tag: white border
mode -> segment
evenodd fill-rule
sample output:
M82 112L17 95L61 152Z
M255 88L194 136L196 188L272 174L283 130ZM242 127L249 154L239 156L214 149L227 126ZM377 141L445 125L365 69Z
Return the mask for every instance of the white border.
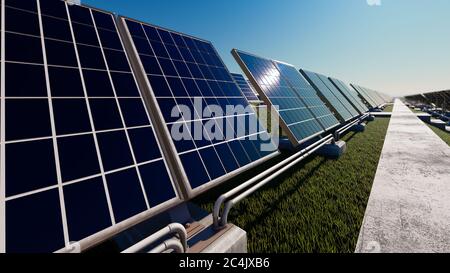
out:
M55 122L53 110L53 105L51 97L51 89L48 68L46 49L42 19L41 15L40 0L36 0L40 32L40 36L42 48L44 70L45 74L46 87L47 91L50 120L52 133L52 140L54 152L55 162L57 177L59 198L61 214L63 231L64 236L64 240L66 247L69 243L69 239L66 213L64 195L62 185L62 178L59 157L58 143L57 143Z
M0 253L6 253L6 227L5 188L5 134L5 93L5 0L1 0L1 5L1 59L1 113L1 119L0 123L1 127L0 140L1 149L0 154L0 178L1 176L0 183Z

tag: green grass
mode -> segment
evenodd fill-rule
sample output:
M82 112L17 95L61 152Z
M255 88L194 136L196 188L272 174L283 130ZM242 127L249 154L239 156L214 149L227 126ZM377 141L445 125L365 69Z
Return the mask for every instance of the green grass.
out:
M319 252L350 253L354 251L379 160L389 122L388 118L378 118L373 122L369 123L364 133L349 133L342 139L347 141L348 149L347 153L336 161L314 156L301 163L282 176L275 180L234 207L229 216L230 221L247 231L248 237L248 250L252 253L280 253ZM204 209L211 211L215 200L222 193L260 172L279 160L279 158L247 174L245 179L233 181L198 198L194 201Z
M445 142L450 146L450 133L446 131L444 131L429 124L425 123L431 129ZM415 113L424 113L424 112L420 110L410 109Z
M391 105L386 106L383 112L389 112L389 113L393 111L394 104L393 106L393 104Z
M450 133L442 130L433 126L429 124L426 125L431 128L440 138L450 146Z

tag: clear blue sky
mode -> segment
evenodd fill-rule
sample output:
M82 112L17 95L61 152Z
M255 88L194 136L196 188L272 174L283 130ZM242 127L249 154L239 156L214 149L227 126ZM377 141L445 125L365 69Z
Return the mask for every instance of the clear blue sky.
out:
M369 6L367 2L376 0L177 0L81 0L84 3L212 41L227 65L232 72L241 72L230 53L233 47L267 57L288 62L300 68L308 69L395 95L402 95L450 88L450 0L381 0L381 6Z

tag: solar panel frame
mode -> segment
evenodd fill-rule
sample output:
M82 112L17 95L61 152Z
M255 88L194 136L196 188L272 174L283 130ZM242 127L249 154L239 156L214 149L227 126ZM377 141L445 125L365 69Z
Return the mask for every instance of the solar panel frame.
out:
M362 87L362 88L367 91L365 92L370 94L373 99L374 100L376 101L378 105L376 106L380 106L385 103L384 99L382 97L379 92L368 88Z
M293 145L297 146L303 143L320 135L325 131L321 128L316 132L307 137L302 138L298 138L295 134L290 128L290 122L286 120L280 113L280 111L285 109L277 109L273 103L271 99L262 89L259 83L250 71L246 64L242 61L239 55L237 50L233 50L232 54L240 66L244 73L251 82L260 96L266 106L276 110L279 119L281 128ZM310 113L312 121L318 126L321 125L313 118L312 113ZM300 100L296 95L292 94L292 99ZM272 65L274 70L278 70L275 66L271 61L267 60ZM248 54L258 58L260 57L250 54ZM303 105L304 109L307 107L300 101ZM286 108L287 111L292 109Z
M247 79L246 80L242 74L235 73L231 73L231 75L236 83L239 87L244 95L250 103L255 103L260 101L251 85L251 84Z
M371 96L369 92L360 87L357 87L350 85L358 94L367 104L370 108L375 108L378 106L378 102Z
M358 111L348 100L336 87L331 81L328 77L320 74L318 74L318 75L329 89L333 91L331 92L341 99L341 101L347 109L354 116L352 117L356 117L360 115Z
M4 98L6 93L5 90L5 66L4 62L5 56L5 33L4 29L5 21L4 17L5 11L5 7L3 0L0 6L1 9L0 14L0 33L1 37L0 42L1 43L0 50L0 64L1 68L0 73L0 135L0 164L5 161L5 152L4 154L5 146L5 115L4 111L5 107L5 102ZM5 183L2 181L5 181L5 175L3 165L0 169L0 230L3 232L0 232L0 253L6 253L6 233L3 231L6 229L5 208Z
M166 120L159 102L155 90L147 76L152 74L148 72L140 56L145 54L140 53L134 40L126 21L133 23L142 25L142 28L147 27L156 29L156 30L169 33L175 37L175 35L199 41L209 45L217 57L220 64L225 70L232 84L239 90L240 97L247 103L247 101L232 78L228 69L211 42L191 35L179 32L159 26L141 21L128 17L120 15L118 19L122 33L129 42L130 55L136 68L140 75L138 81L147 94L148 101L154 111L154 115L157 116L163 125L159 129L161 133L167 141L166 149L170 150L170 159L177 168L177 177L180 184L183 185L183 192L188 200L212 188L217 186L246 171L280 154L276 146L274 151L256 160L251 159L253 155L243 146L242 141L246 141L248 137L243 137L237 138L220 143L198 148L194 140L195 148L188 151L184 151L178 152L178 148L172 139L167 125L174 123ZM207 182L200 185L193 185L184 167L180 156L190 153L198 153L206 148L212 148L216 149L220 145L227 145L236 162L241 167L215 179L211 179ZM244 152L250 163L241 165L238 157L240 150ZM268 134L265 129L258 133L259 135ZM171 92L170 97L177 100L177 96ZM206 163L202 160L203 167L207 173ZM185 61L185 56L181 56L181 60L186 63L191 61ZM230 125L227 119L225 122L227 129ZM147 42L152 42L146 33ZM192 71L188 67L190 75L194 75ZM162 77L171 77L163 73ZM254 110L251 115L257 116ZM198 158L202 159L200 153ZM205 98L201 93L200 97ZM192 122L187 121L183 118L184 122ZM191 99L196 96L190 96ZM271 139L271 145L274 145ZM216 151L216 156L219 156ZM227 167L223 166L224 170Z
M363 88L359 86L351 84L350 85L358 94L363 100L367 102L368 106L369 106L372 108L376 108L379 104L369 93L368 91Z
M304 103L311 112L313 112L313 115L319 122L326 132L340 125L340 123L333 112L327 107L326 103L324 103L316 91L301 74L293 65L286 63L278 61L273 61L278 68L281 73L289 83L291 87L298 96Z
M375 106L375 108L382 104L379 97L371 90L361 86L360 89L367 94L367 95L373 102Z
M324 133L325 131L323 125L319 123L315 116L302 100L298 93L280 72L278 67L275 61L260 57L253 54L235 49L233 49L232 54L247 77L251 82L265 104L275 110L279 118L281 127L293 145L297 146ZM290 121L287 116L283 115L281 111L297 111L299 110L303 110L302 119L304 114L308 114L308 117L306 127L307 130L313 130L312 133L308 132L304 137L300 133L303 128L296 128L305 121L300 119L300 117L295 121ZM261 74L258 80L251 70L242 58L241 54L257 59L265 64L259 64L259 68L254 67L254 70ZM263 89L263 84L267 90L271 88L278 93L281 89L290 94L281 96L269 96ZM278 106L285 100L290 101L291 105L277 109L273 106ZM278 82L273 79L273 75L266 75L267 71L272 71L279 76ZM308 85L299 72L294 68L303 81ZM263 67L265 68L265 72L262 74ZM315 92L310 85L312 92ZM291 129L292 126L297 126L293 129ZM281 64L286 64L284 63L278 62ZM339 125L338 121L336 126ZM295 108L293 104L296 104Z
M309 71L302 69L300 71L302 74L315 89L321 98L328 103L328 107L332 108L336 114L340 117L341 122L345 123L350 120L359 115L354 109L351 105L345 105L346 100L338 90L332 89L327 84L324 80L329 81L325 76ZM334 87L330 82L329 84Z
M363 87L366 92L369 92L373 99L376 100L376 101L378 105L379 106L383 105L385 102L385 101L378 91L377 91Z
M380 92L370 89L366 88L364 89L369 90L369 93L370 91L374 99L376 99L380 107L382 105L387 102L386 101L385 99Z
M329 79L334 85L347 99L354 107L356 109L362 114L366 113L369 109L367 107L361 100L358 95L355 91L350 89L345 83L340 80L333 78L329 77Z
M60 207L55 211L61 211L60 219L54 223L60 222L62 240L49 250L44 245L40 248L33 248L33 252L47 251L58 251L70 246L70 242L78 240L81 250L88 248L98 241L115 234L131 226L182 202L178 187L173 180L153 126L153 121L150 116L142 97L141 90L136 86L138 93L129 97L122 94L122 90L113 80L112 73L132 74L132 83L136 81L131 71L114 71L109 68L109 64L113 62L105 53L109 49L102 44L102 38L99 33L101 29L95 23L104 25L102 20L106 17L115 29L108 29L119 37L121 51L125 51L123 42L119 35L113 14L100 9L84 6L71 6L63 1L56 1L66 19L55 17L53 13L49 15L50 10L41 10L51 1L36 0L37 9L33 14L39 19L39 37L43 58L42 63L45 73L46 94L40 98L48 102L51 131L49 136L34 138L11 140L6 139L5 105L7 100L16 99L6 95L6 64L11 63L5 56L6 33L5 20L6 5L3 0L1 7L1 120L0 152L2 165L0 169L0 252L5 252L9 249L15 248L14 252L20 250L19 246L11 246L7 247L6 232L11 229L5 217L5 213L7 202L11 207L19 201L39 197L42 204L42 195L52 194L60 200L53 205ZM90 100L95 98L87 92L84 72L86 68L81 62L78 42L73 26L75 22L71 17L75 9L82 9L92 21L91 27L94 31L105 67L103 71L107 74L113 93L111 100L115 102L120 115L121 126L104 130L96 128L95 119L91 111ZM6 196L5 185L5 178L6 150L13 145L40 143L47 140L52 143L55 164L57 180L53 186L36 189L17 194ZM53 77L48 73L52 67L63 69L69 69L59 65L55 65L45 58L52 53L46 51L47 43L51 39L47 37L48 27L44 27L43 20L49 16L62 22L67 22L70 29L70 40L68 44L72 45L76 56L76 64L72 69L75 74L79 74L81 83L82 92L80 97L67 96L63 98L53 97L54 85L50 81ZM103 189L106 197L111 224L92 232L81 232L80 238L74 239L71 234L77 232L69 222L76 218L69 215L67 199L75 188L80 191L80 186L86 187L88 183L91 188L96 185ZM100 170L95 173L76 178L65 179L60 162L62 154L58 152L63 146L59 140L81 140L83 136L92 137ZM116 206L107 185L112 186L108 177L130 171L135 172L137 187L143 195L140 199L141 209L143 198L145 202L145 209L138 211L134 211L132 216L123 218L123 209L116 211ZM54 110L56 102L61 100L83 100L89 111L90 129L84 132L76 133L58 133ZM127 151L132 157L131 162L119 168L105 169L105 157L98 138L101 136L105 138L119 133L124 138ZM148 199L148 189L144 184L142 170L156 163L158 169L173 192L169 199L160 202ZM150 160L138 159L137 149L128 134L140 130L145 130L155 137L152 147L157 149L158 154L156 158ZM144 112L128 114L121 103L132 100L135 107L141 105ZM139 116L145 120L146 124L141 126L129 126L128 122L131 115L135 117ZM125 54L127 65L131 65ZM42 220L33 224L41 223L46 221ZM109 97L101 97L102 101ZM16 216L15 221L21 218ZM28 244L33 244L31 239ZM82 151L72 151L78 153Z
M368 90L372 93L374 98L378 101L379 105L380 106L386 103L387 103L387 101L381 93L375 90L365 88Z

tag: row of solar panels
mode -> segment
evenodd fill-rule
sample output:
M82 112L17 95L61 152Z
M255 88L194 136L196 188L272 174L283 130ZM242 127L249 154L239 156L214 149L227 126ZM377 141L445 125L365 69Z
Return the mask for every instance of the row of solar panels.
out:
M234 49L232 53L238 63L267 106L277 107L277 111L282 128L295 147L308 140L342 125L366 112L370 109L378 107L389 102L390 98L375 91L354 85L352 89L341 80L330 78L320 74L304 70L297 70L293 65L257 56L249 53Z
M199 101L205 106L249 106L249 101L259 100L243 77L232 76L210 42L187 35L89 7L68 4L59 0L3 0L1 15L1 31L0 178L0 252L54 252L76 242L86 247L97 242L99 236L111 235L189 199L279 154L266 129L259 125L256 132L251 132L249 124L259 124L256 113L250 110L244 114L216 114L205 117L194 105ZM261 58L238 51L232 51L252 84L266 103L278 106L283 127L295 145L335 128L368 110L357 91L337 79L330 79L318 74L302 71L311 86L293 66ZM224 139L194 135L207 129L213 123ZM173 109L187 109L193 114L174 116ZM183 131L185 137L173 138L173 132Z
M430 106L434 105L436 107L444 109L442 110L450 111L450 90L444 90L442 91L430 92L428 93L405 96L405 99L411 103L416 104L421 104Z

